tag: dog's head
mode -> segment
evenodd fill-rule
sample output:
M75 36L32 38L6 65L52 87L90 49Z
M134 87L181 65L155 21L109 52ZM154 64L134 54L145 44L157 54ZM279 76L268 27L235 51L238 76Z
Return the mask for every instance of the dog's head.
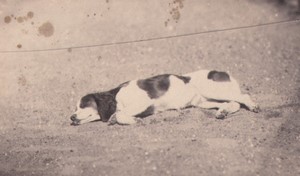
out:
M98 120L102 119L101 118L98 112L98 106L96 101L96 97L92 94L88 94L80 99L77 104L75 112L71 117L72 122L71 125L78 125L94 121Z
M71 125L78 125L94 121L96 121L100 120L104 122L107 122L110 118L116 111L116 105L117 103L115 99L115 96L119 89L119 88L106 92L88 94L81 98L77 104L75 113L70 117L72 121Z

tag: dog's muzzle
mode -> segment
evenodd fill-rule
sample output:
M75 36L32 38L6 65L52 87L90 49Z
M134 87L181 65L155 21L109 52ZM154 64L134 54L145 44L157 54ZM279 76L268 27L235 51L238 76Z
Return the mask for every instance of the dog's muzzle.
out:
M77 119L77 115L75 114L73 114L70 118L72 122L71 125L75 125L73 126L79 125L80 120Z

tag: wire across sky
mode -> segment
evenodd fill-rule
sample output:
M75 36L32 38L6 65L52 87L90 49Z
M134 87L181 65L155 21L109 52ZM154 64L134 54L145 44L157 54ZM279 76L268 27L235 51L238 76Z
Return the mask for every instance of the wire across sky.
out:
M258 24L250 25L235 27L219 29L214 29L205 31L201 31L192 33L188 33L175 35L166 36L149 38L145 39L131 40L127 41L111 42L97 44L87 45L74 46L64 47L55 48L41 49L18 50L0 50L0 53L16 53L35 52L57 51L59 50L76 49L85 48L100 47L111 46L127 44L138 43L152 41L160 40L164 40L173 38L186 37L191 36L202 35L212 33L217 33L221 32L238 30L254 28L262 27L267 26L271 26L289 23L295 23L300 22L300 19L290 19L288 20L277 21L271 22Z

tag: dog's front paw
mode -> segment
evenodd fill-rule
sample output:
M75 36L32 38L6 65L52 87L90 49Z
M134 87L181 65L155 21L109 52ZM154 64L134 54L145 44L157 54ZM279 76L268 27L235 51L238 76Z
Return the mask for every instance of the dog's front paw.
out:
M137 123L137 122L136 118L129 116L128 117L124 117L119 120L118 123L124 125L132 125Z
M260 107L258 106L260 105L254 105L254 106L250 108L250 111L257 113L261 111Z
M116 115L112 115L109 120L108 123L108 125L113 125L117 124L117 120Z
M128 116L120 116L120 114L114 114L116 115L112 115L108 122L110 124L108 125L113 125L117 124L122 125L129 125L136 124L137 122L134 117Z
M227 111L223 109L224 110L217 111L216 118L219 119L223 119L228 115L228 111Z

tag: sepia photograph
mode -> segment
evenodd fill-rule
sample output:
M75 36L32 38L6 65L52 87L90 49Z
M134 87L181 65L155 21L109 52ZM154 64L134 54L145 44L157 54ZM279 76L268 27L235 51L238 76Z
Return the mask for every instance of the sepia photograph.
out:
M293 176L300 175L300 0L84 0L0 0L0 176Z

